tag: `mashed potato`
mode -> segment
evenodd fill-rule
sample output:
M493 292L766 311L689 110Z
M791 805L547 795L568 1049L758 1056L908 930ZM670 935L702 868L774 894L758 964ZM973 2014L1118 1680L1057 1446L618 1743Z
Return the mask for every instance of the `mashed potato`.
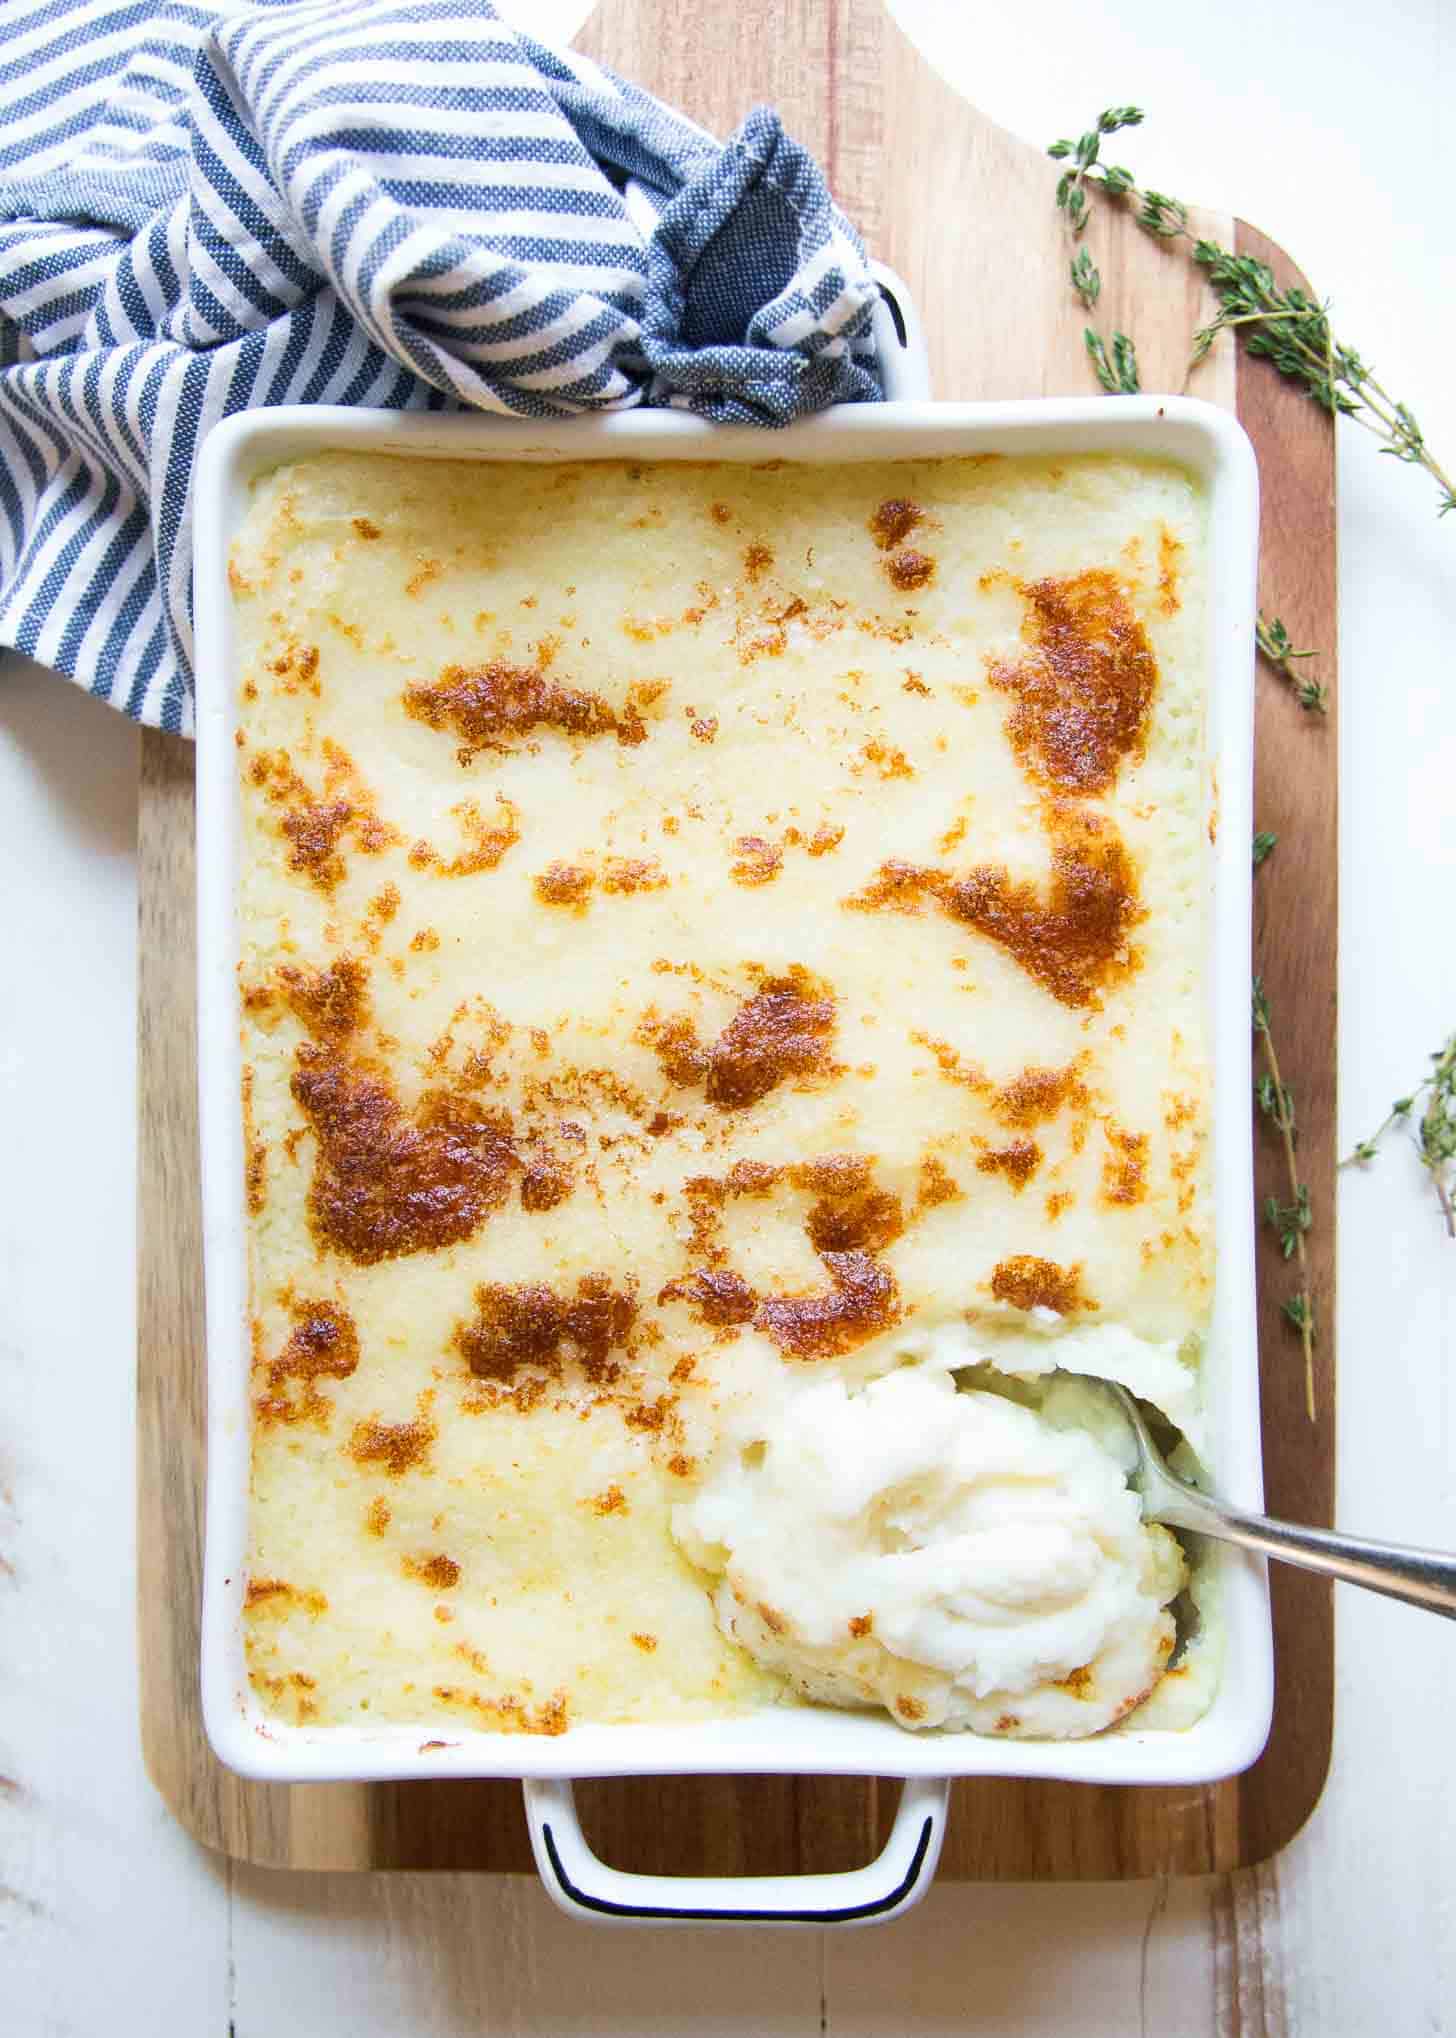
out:
M253 1354L251 1533L244 1622L257 1701L284 1721L557 1732L576 1722L710 1718L810 1696L996 1733L1096 1732L1147 1689L1166 1653L1179 1560L1166 1535L1144 1532L1101 1432L1064 1433L1046 1377L1057 1366L1119 1377L1197 1434L1200 1344L1213 1284L1204 980L1208 789L1203 747L1206 548L1199 486L1174 463L1097 456L815 465L591 461L509 465L337 454L262 477L230 560L239 649L240 987ZM950 1370L991 1365L1013 1394L953 1393Z
M1132 1710L1155 1687L1175 1647L1169 1603L1186 1581L1181 1550L1167 1530L1145 1525L1119 1459L1086 1430L1059 1427L1027 1407L985 1391L959 1391L949 1374L921 1361L883 1375L857 1390L835 1375L788 1383L777 1407L745 1410L696 1499L674 1511L674 1531L693 1562L719 1579L714 1598L721 1627L810 1699L849 1707L883 1704L906 1726L960 1727L1009 1736L1057 1738L1099 1731Z

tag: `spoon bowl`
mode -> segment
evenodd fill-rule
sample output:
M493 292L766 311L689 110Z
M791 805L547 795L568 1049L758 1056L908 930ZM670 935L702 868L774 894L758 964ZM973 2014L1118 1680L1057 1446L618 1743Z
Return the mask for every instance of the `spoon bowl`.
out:
M1373 1541L1281 1521L1237 1507L1187 1482L1172 1471L1156 1444L1135 1397L1119 1384L1078 1375L1078 1379L1101 1390L1123 1415L1135 1440L1139 1460L1130 1481L1140 1498L1145 1520L1219 1539L1296 1566L1363 1587L1449 1617L1456 1617L1456 1555Z

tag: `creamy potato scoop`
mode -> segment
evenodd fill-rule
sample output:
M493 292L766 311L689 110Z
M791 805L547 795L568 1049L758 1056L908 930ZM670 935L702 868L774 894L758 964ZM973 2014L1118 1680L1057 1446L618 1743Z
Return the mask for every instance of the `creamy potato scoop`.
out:
M1166 1529L1145 1525L1116 1454L1086 1430L1059 1428L1044 1415L991 1392L958 1390L948 1372L912 1363L856 1389L842 1377L820 1375L788 1388L766 1419L723 1450L697 1497L674 1512L674 1530L690 1560L716 1577L715 1606L722 1631L811 1700L842 1706L885 1707L907 1727L962 1727L1003 1736L1067 1738L1097 1733L1136 1707L1157 1684L1175 1645L1170 1603L1186 1581L1182 1552Z

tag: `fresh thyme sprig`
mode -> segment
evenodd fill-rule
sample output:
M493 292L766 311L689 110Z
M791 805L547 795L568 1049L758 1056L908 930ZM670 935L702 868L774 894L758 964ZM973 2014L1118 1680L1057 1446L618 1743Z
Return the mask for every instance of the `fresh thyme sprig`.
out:
M1283 1315L1300 1337L1304 1361L1306 1411L1311 1424L1316 1420L1313 1355L1316 1331L1305 1239L1313 1220L1308 1189L1299 1177L1296 1149L1297 1133L1293 1095L1282 1079L1272 1033L1269 1002L1260 977L1253 982L1252 1019L1265 1067L1254 1084L1259 1110L1271 1121L1281 1138L1291 1197L1286 1205L1273 1195L1265 1199L1262 1214L1277 1234L1284 1259L1297 1261L1300 1280L1299 1290L1282 1305Z
M1102 138L1124 127L1138 124L1144 116L1135 107L1111 108L1099 116L1097 127L1074 142L1059 142L1049 151L1054 157L1073 157L1073 167L1062 175L1057 188L1057 205L1066 211L1075 238L1083 232L1089 216L1084 184L1093 168L1106 189L1118 191L1131 186L1131 173L1099 162ZM1085 346L1101 387L1109 394L1138 394L1141 388L1134 344L1125 333L1113 332L1110 349L1094 328L1084 329ZM1069 265L1069 278L1074 292L1086 311L1094 311L1101 293L1101 276L1087 249L1080 247Z
M1089 251L1083 246L1069 265L1069 275L1073 289L1087 311L1094 310L1101 291L1100 272L1092 261Z
M1424 468L1440 488L1439 515L1456 509L1456 485L1430 449L1410 408L1392 398L1357 351L1335 338L1326 306L1295 285L1281 290L1267 265L1192 234L1185 205L1166 194L1139 187L1128 169L1101 161L1101 143L1111 134L1143 123L1142 109L1125 105L1104 110L1093 129L1074 140L1055 141L1048 154L1071 163L1057 184L1056 204L1066 214L1074 239L1082 234L1090 216L1088 189L1099 190L1107 200L1130 207L1138 225L1157 239L1189 241L1193 260L1203 268L1219 305L1216 317L1194 335L1190 366L1201 360L1222 330L1238 331L1248 354L1267 359L1328 413L1347 415L1382 441L1381 450L1403 462Z
M1418 1101L1425 1095L1425 1107L1413 1128L1418 1157L1431 1178L1449 1236L1456 1238L1456 1032L1431 1056L1432 1070L1410 1095L1397 1099L1382 1125L1339 1164L1342 1168L1372 1160L1385 1133L1396 1123L1410 1123Z
M1055 203L1066 212L1074 235L1080 235L1090 218L1085 188L1089 180L1100 184L1111 195L1121 196L1135 188L1130 171L1100 162L1101 141L1112 133L1141 124L1145 114L1135 106L1106 109L1099 115L1095 128L1074 141L1061 140L1052 144L1048 152L1055 160L1071 159L1072 167L1059 179Z
M1120 332L1113 333L1110 355L1099 334L1089 326L1084 333L1085 344L1101 386L1109 394L1138 394L1141 388L1134 344L1128 336Z
M1296 671L1295 663L1316 656L1314 649L1296 649L1284 624L1278 617L1266 619L1260 611L1256 624L1256 640L1259 651L1292 687L1302 709L1323 714L1328 713L1328 691L1319 682Z

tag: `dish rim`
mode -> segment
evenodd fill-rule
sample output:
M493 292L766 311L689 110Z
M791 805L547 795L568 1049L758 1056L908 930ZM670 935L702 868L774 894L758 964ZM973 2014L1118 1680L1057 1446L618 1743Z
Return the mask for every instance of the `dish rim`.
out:
M1216 790L1208 949L1218 1278L1205 1359L1212 1457L1221 1487L1251 1507L1262 1500L1255 1304L1249 986L1252 882L1253 646L1258 520L1257 470L1249 440L1231 415L1193 399L1144 397L951 404L917 401L838 408L773 434L656 410L539 423L464 414L370 412L299 406L243 413L216 425L203 445L195 483L197 659L198 1034L208 1401L208 1457L201 1666L204 1725L219 1759L248 1778L282 1782L488 1777L539 1778L682 1773L864 1774L907 1777L1004 1776L1109 1783L1203 1784L1235 1775L1259 1756L1272 1719L1273 1667L1267 1577L1263 1561L1225 1548L1216 1558L1225 1646L1220 1688L1207 1714L1186 1729L1135 1729L1073 1742L1005 1741L954 1730L916 1736L884 1718L803 1706L681 1724L579 1725L554 1738L503 1733L419 1725L294 1727L267 1717L252 1699L243 1662L241 1608L249 1509L247 1281L236 984L237 791L228 546L250 483L265 471L312 452L343 449L435 458L553 462L635 457L751 464L769 458L825 464L987 453L1108 452L1173 458L1193 470L1206 488L1208 541L1207 754Z

